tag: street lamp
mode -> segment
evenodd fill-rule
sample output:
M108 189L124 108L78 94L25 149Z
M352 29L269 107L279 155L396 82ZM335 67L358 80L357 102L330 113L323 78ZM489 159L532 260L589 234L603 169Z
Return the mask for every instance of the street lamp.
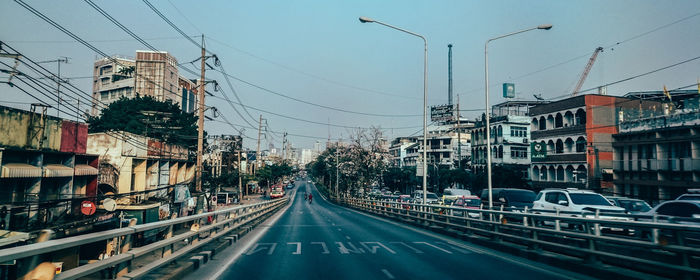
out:
M485 129L486 133L487 155L487 171L488 193L488 201L489 209L493 208L492 197L492 185L491 162L491 155L490 130L489 94L488 53L488 43L495 40L510 36L529 31L538 29L543 30L548 30L554 27L550 24L545 24L534 27L510 33L496 37L490 39L486 41L484 50L485 58Z
M422 203L426 205L427 197L427 41L425 37L419 34L397 27L372 19L365 17L359 17L359 21L363 23L375 23L418 37L422 39L424 43L424 90L423 107L423 170L422 174L423 180L423 196Z

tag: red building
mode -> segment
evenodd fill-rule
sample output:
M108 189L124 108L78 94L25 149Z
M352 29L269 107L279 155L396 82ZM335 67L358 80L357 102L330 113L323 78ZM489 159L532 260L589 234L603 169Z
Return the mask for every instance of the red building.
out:
M532 161L530 168L533 188L537 189L552 188L566 188L571 187L591 189L602 192L613 193L613 187L613 156L612 135L618 133L618 114L621 108L645 106L653 106L655 102L642 101L638 99L593 94L571 97L566 99L537 106L530 109L532 146L531 153ZM536 144L540 150L533 151Z

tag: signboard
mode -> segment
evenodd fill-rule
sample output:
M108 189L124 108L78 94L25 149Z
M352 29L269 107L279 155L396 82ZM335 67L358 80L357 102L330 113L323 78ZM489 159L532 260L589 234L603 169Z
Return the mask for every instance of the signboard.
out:
M503 97L506 98L514 98L515 96L515 91L514 84L512 83L503 83Z
M453 109L453 105L438 105L440 106L435 106L431 107L430 111L431 115L431 121L436 122L440 122L451 121L454 117Z
M86 201L88 200L81 202L81 213L83 213L85 215L91 215L95 213L97 207L96 206L92 201Z
M421 161L417 163L416 168L416 176L421 177L423 176L423 166L422 159Z
M531 159L544 159L546 156L546 146L541 143L534 142L532 143L531 144Z

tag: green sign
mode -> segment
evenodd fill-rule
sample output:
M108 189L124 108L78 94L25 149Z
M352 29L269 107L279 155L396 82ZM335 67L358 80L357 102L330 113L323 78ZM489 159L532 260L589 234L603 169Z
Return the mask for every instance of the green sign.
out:
M546 156L546 146L541 143L538 143L535 142L531 143L531 159L544 159Z

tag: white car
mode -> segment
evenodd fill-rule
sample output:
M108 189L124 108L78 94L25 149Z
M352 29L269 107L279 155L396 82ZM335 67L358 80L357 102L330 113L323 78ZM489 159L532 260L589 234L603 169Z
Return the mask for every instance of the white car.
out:
M426 200L427 204L439 204L439 198L435 193L431 192L427 192L426 195ZM423 197L423 192L419 190L420 191L416 191L413 193L413 197L416 201L416 203L422 203Z
M599 219L626 221L630 221L630 218L610 215L605 214L625 214L625 209L620 207L614 206L610 201L600 194L588 190L570 189L546 189L539 192L533 204L533 211L542 210L554 211L558 210L562 212L578 212L576 213L562 213L561 216L578 217L584 217L578 213L599 211ZM608 228L613 231L622 231L622 229L614 228ZM562 223L562 226L572 226L565 223ZM586 218L593 218L590 214Z

